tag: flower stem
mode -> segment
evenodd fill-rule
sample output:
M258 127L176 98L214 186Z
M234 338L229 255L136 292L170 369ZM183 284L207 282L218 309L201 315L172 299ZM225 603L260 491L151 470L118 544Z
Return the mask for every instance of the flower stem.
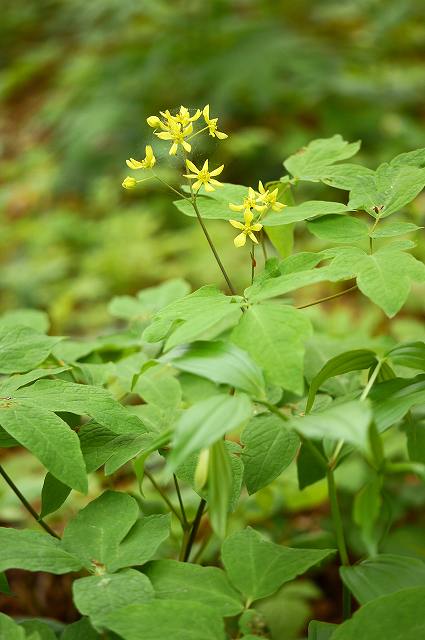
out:
M44 521L40 516L34 509L0 464L0 474L15 494L26 509L45 531L55 538L60 539L60 536L52 529Z
M252 248L250 252L251 262L251 285L253 284L255 273L256 264L255 255L255 245L252 245Z
M173 474L173 477L176 491L179 503L181 513L183 522L185 528L188 528L189 524L187 518L182 497L178 480L175 474Z
M206 227L201 215L196 201L196 197L191 187L192 197L191 202L198 220L201 227L217 263L230 290L233 295L236 295L236 291L224 267Z

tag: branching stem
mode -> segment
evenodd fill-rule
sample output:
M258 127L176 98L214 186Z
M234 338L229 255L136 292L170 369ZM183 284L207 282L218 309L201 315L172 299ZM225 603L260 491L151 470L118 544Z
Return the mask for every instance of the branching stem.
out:
M313 306L332 299L337 298L357 289L357 285L353 285L353 286L340 292L321 298L309 303L296 307L297 309L301 309Z

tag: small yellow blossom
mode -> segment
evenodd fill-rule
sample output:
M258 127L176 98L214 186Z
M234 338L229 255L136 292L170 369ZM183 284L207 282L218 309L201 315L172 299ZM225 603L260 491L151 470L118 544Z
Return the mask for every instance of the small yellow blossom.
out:
M228 136L224 133L217 130L218 118L210 119L209 105L206 105L203 110L203 116L206 124L209 130L209 134L213 137L217 137L219 139L226 139Z
M260 231L263 226L261 223L256 223L252 224L253 219L254 215L249 208L244 211L244 223L234 220L229 220L230 224L234 227L243 231L240 234L234 238L234 243L237 248L241 247L245 245L247 236L255 243L258 244L258 241L254 233Z
M209 171L207 159L200 170L190 160L186 160L187 167L192 173L184 175L184 177L197 180L193 184L193 190L198 191L204 185L205 191L210 192L216 190L213 188L223 186L221 182L217 181L214 177L219 175L223 171L224 165L222 165L211 171Z
M122 187L123 187L126 189L130 189L134 188L137 184L137 180L133 177L127 176L122 183Z
M191 145L184 139L193 132L193 127L192 123L185 127L180 124L170 120L168 131L155 132L155 135L159 138L165 140L172 140L172 145L169 152L170 155L176 155L179 143L185 151L190 152L191 150Z
M132 169L135 170L151 168L155 165L156 161L153 151L152 146L148 145L145 148L145 157L142 161L138 161L132 158L126 161L127 166Z
M161 121L159 117L157 116L151 116L147 118L147 122L150 127L155 128L160 127L161 125Z
M201 116L201 112L198 108L194 115L190 116L189 110L185 107L181 105L179 112L174 116L170 116L173 120L179 123L184 127L188 126L190 122L196 121Z
M249 187L247 197L244 198L243 203L238 205L231 203L229 204L229 208L233 211L237 212L246 210L247 209L253 209L259 212L264 212L267 208L267 204L258 204L259 197L253 188Z
M277 188L270 192L270 191L265 189L262 182L260 180L258 185L259 195L258 199L265 204L267 208L270 207L274 211L279 211L283 209L286 205L277 201L278 192L278 188Z

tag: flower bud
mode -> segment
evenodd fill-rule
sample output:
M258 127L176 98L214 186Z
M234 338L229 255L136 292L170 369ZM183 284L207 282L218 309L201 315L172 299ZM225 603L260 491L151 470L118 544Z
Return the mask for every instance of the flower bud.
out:
M137 183L137 181L135 178L128 176L127 176L122 183L122 187L123 187L126 189L131 189L135 187Z
M200 491L204 487L207 482L208 478L209 454L209 449L203 449L200 454L197 466L195 471L194 478L194 487L196 491Z
M151 116L147 118L147 124L153 128L156 128L160 126L160 120L158 116Z

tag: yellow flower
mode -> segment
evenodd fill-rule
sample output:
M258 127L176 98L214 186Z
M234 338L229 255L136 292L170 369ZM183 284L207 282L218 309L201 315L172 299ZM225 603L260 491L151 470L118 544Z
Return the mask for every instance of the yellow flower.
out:
M249 187L248 192L248 196L244 198L243 203L238 205L230 202L229 207L232 211L244 211L247 209L253 209L259 212L264 212L267 208L267 204L258 204L259 199L258 195L253 188Z
M283 209L286 205L277 201L278 191L278 187L271 192L265 189L261 181L259 181L259 187L258 185L259 195L258 200L263 201L266 207L270 207L274 211L279 211Z
M203 110L203 116L206 124L209 130L209 134L213 137L217 137L219 139L224 139L228 137L225 133L218 131L217 128L218 118L210 119L209 105L206 105Z
M234 243L237 248L241 247L245 245L247 236L255 243L258 244L258 241L254 233L260 231L263 226L261 223L256 223L252 224L253 219L254 215L250 209L246 209L244 212L244 223L234 220L229 220L230 224L234 227L243 231L240 234L234 238Z
M127 166L134 170L151 168L155 165L156 161L153 151L152 147L148 144L145 148L145 157L142 161L138 161L132 158L126 161Z
M222 186L221 182L218 181L213 177L218 175L223 171L224 165L222 165L212 171L209 171L208 164L208 160L205 161L202 169L198 169L190 160L186 160L187 167L192 173L184 175L184 177L197 180L193 184L193 189L197 191L203 184L205 191L210 192L216 190L213 188Z
M189 110L184 106L180 106L180 111L174 116L170 116L173 120L179 123L184 127L188 126L190 122L196 121L201 116L201 112L198 108L194 115L190 116Z
M122 183L122 187L123 187L126 189L130 189L134 188L137 184L137 180L133 177L127 176Z
M186 128L170 119L169 123L168 130L154 133L159 138L165 140L172 140L172 145L169 152L170 155L176 155L179 143L185 151L190 152L191 150L191 146L184 138L190 135L193 131L193 126L191 122Z

